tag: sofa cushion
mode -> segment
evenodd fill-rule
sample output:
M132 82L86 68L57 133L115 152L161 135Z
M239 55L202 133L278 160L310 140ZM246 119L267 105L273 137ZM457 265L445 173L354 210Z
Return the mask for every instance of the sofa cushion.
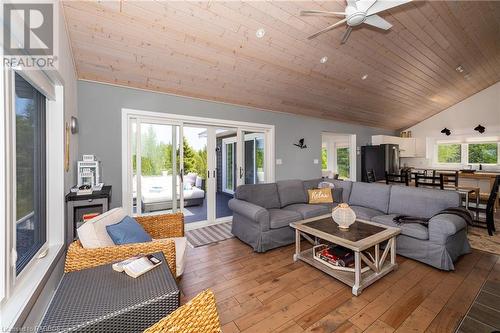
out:
M343 195L343 188L339 186L335 186L334 180L335 181L340 182L337 180L319 178L321 179L315 179L307 180L303 181L304 189L307 193L308 190L318 188L319 183L324 182L328 182L333 183L335 187L332 190L332 194L334 202L339 203L344 202ZM351 186L350 185L350 181L345 183L349 183L347 186Z
M418 239L423 240L429 240L429 229L425 226L421 224L415 223L408 223L399 225L393 222L393 218L398 214L391 214L389 215L383 215L372 217L371 221L385 225L393 227L397 227L401 229L401 234Z
M125 218L126 214L124 209L121 206L110 210L89 220L80 226L77 230L78 236L83 248L97 248L113 246L115 245L113 241L106 230L106 226L118 223Z
M356 218L370 221L372 217L385 214L384 213L384 212L374 209L366 207L360 206L350 206L356 214Z
M187 254L187 238L185 237L177 237L173 238L170 239L173 239L175 243L176 263L176 273L177 277L181 276L183 273L185 265Z
M302 203L306 203L308 200L306 192L304 189L303 182L302 180L286 180L282 181L279 181L276 183L279 195L279 199L281 203L281 207L287 206L291 204Z
M334 179L332 180L328 180L331 181L334 185L336 189L341 188L343 189L342 194L342 202L346 203L349 202L349 198L351 194L351 190L353 182L346 180L338 180ZM335 196L334 194L334 198L335 200Z
M275 183L268 183L264 184L255 184L241 185L237 187L235 194L235 198L249 202L261 207L268 209L281 207L280 200L278 193L277 186Z
M349 205L361 206L378 210L385 214L388 210L391 186L383 184L369 183L358 182L354 182L352 185L351 194L349 198Z
M302 215L299 213L291 210L279 209L269 209L270 221L270 229L278 229L284 227L289 226L289 223L297 221L302 220Z
M307 192L307 190L312 189L317 189L320 182L326 181L322 178L318 178L316 179L304 180L303 183L304 190Z
M322 215L327 214L331 211L328 207L327 205L311 204L292 204L281 209L286 210L293 211L298 213L303 217L301 218L306 219Z
M106 230L112 239L115 245L119 245L135 243L151 242L152 238L136 220L130 216L126 216L123 220L118 223L106 226Z
M406 187L395 186L391 188L389 209L388 214L401 214L429 218L440 211L447 208L460 206L460 196L456 191L441 190L424 188Z

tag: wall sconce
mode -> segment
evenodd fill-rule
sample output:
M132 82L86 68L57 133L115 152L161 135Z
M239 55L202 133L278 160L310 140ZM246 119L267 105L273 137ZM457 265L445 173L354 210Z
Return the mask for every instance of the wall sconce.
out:
M451 131L449 129L445 128L441 130L441 133L446 134L444 135L449 136L451 135Z
M77 134L79 130L78 123L78 119L76 117L72 116L71 118L70 125L71 133L73 134Z
M486 128L483 126L479 124L479 125L474 128L474 130L479 132L480 134L484 133Z

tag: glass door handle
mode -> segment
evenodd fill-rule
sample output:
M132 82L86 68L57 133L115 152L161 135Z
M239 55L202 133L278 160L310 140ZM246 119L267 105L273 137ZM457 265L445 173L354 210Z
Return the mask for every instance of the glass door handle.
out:
M180 178L182 184L183 182L183 169L181 169L180 172Z
M207 170L207 178L210 178L210 170Z
M216 170L213 170L213 178L216 178Z
M240 179L243 178L243 169L241 166L239 169L239 175Z

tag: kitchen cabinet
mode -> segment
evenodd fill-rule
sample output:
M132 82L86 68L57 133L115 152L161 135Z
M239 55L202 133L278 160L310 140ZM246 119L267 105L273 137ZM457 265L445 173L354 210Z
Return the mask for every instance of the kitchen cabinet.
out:
M425 139L421 138L403 138L395 136L381 135L373 135L372 138L372 145L389 144L395 144L399 145L400 151L400 157L425 157L425 152L426 148Z

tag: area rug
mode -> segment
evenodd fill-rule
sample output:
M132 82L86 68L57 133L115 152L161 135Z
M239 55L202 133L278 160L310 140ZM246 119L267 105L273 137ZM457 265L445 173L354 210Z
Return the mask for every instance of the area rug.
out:
M485 229L474 227L469 227L468 234L468 238L472 248L495 254L500 255L500 224L497 217L495 217L495 222L496 231L493 236L489 236L487 230Z
M190 245L193 247L198 247L225 240L234 237L231 232L231 222L228 222L219 224L200 228L192 230L186 232L186 236Z

